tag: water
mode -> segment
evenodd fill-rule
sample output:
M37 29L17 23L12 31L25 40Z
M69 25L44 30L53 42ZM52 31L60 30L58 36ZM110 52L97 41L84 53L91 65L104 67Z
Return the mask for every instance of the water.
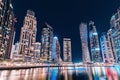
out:
M27 69L11 70L0 70L0 80L120 80L120 67L116 67L118 66L114 67L89 67L85 68L81 67L65 67L57 68L59 67L49 68L48 67L42 68L35 68Z

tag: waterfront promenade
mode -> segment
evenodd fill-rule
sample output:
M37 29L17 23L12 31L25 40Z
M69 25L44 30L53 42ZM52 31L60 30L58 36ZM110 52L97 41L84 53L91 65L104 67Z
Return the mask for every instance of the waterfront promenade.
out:
M60 67L58 68L65 67L74 67L72 68L77 67L109 67L116 66L120 66L120 65L116 64L117 65L109 64L101 64L103 65L99 64L101 65L89 64L34 64L24 65L20 64L22 65L18 64L20 65L4 65L0 66L0 70L7 70L20 69L24 69L37 68L51 67Z

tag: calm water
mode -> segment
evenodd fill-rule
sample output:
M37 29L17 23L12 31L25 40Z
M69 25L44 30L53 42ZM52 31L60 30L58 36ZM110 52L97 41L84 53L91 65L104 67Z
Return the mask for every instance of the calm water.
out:
M58 67L54 68L49 68L45 67L47 68L39 68L29 69L13 70L1 70L0 73L0 80L120 80L120 67L95 67L81 68L83 67L75 68L69 67L65 68L67 67L57 68Z

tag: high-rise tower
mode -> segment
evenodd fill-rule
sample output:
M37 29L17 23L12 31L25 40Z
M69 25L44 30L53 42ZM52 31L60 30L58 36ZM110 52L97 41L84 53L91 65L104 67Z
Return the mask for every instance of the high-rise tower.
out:
M117 55L115 50L115 46L112 34L112 29L109 29L107 33L108 39L110 43L111 48L114 60L114 63L116 63L117 59Z
M33 55L33 43L37 42L36 41L36 34L37 30L36 26L37 28L37 23L36 19L35 14L33 11L29 10L27 10L27 13L25 17L23 27L21 28L20 41L20 49L19 54L22 54L25 58L25 60L28 56L30 59Z
M46 23L45 22L44 28L42 30L41 43L41 55L42 59L46 62L51 62L52 60L52 52L53 38L53 28L49 25Z
M14 33L15 18L14 16L13 7L11 3L11 0L0 0L0 59L10 59L10 54L11 52L13 39Z
M67 62L72 62L72 55L71 52L72 54L71 45L71 39L69 38L64 38L63 41L63 49L64 61Z
M81 23L79 27L80 31L80 35L82 46L82 55L83 63L91 62L90 61L90 57L88 47L88 38L87 25L86 23Z
M109 33L105 34L107 33L103 33L101 37L100 38L101 47L103 59L104 63L113 63L114 61L114 59L111 45Z
M61 62L62 60L60 56L61 51L60 50L60 45L59 41L57 37L54 37L53 42L53 46L52 55L52 59L56 62Z
M89 24L89 36L90 44L90 48L92 60L90 61L97 62L101 62L102 60L102 58L100 54L100 47L99 43L98 34L96 30L96 26L95 26L93 21L90 21Z
M111 27L112 31L111 29L111 34L112 38L110 39L112 39L112 43L110 44L112 44L113 52L115 60L116 63L120 63L120 8L119 8L116 13L112 16L110 22Z

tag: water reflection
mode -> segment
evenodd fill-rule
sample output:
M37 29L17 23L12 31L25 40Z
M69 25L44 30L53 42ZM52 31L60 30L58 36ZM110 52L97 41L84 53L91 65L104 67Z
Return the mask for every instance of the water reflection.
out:
M35 68L27 69L11 70L1 70L0 73L0 80L120 80L120 67L116 66L114 67L89 67L85 68L81 67L55 67L51 68L47 67L43 68Z

